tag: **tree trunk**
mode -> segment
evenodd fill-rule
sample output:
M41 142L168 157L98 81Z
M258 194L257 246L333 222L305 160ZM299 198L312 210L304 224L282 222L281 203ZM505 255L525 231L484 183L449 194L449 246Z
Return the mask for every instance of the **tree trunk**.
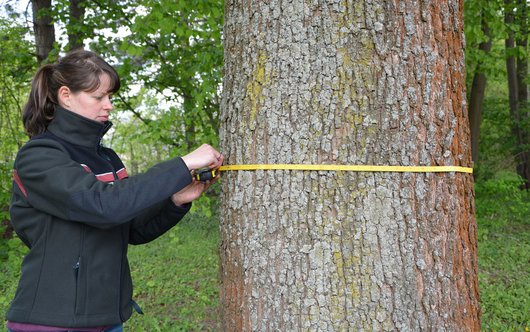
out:
M48 55L53 48L53 45L55 41L55 36L54 27L50 13L51 11L51 0L31 0L32 5L33 21L34 34L35 34L36 53L37 61L40 63L47 59Z
M516 45L524 52L517 59L517 78L518 98L517 121L518 141L517 158L518 162L517 171L524 181L524 189L530 189L530 123L527 122L530 118L530 112L527 79L528 81L528 59L527 55L528 49L528 8L526 0L518 0L517 18L519 27L519 35L516 39Z
M525 53L517 57L517 71L518 101L521 107L526 109L528 101L528 85L526 81L528 77L528 61L526 53L528 43L527 38L528 40L527 7L526 0L518 0L517 13L517 24L520 26L518 35L516 39L516 45Z
M471 135L472 155L472 160L476 163L478 160L478 150L480 135L480 126L483 108L483 104L485 93L487 78L482 69L482 61L479 61L476 68L470 93L470 100L469 111ZM486 55L490 52L492 45L491 33L484 17L482 20L482 30L487 38L487 41L481 42L479 45L479 49Z
M522 124L528 117L527 101L528 99L527 85L525 82L528 70L527 60L515 55L516 45L516 37L512 25L519 24L520 28L525 28L526 24L521 20L526 20L526 6L517 9L519 13L522 9L524 15L518 14L518 21L516 22L514 10L516 3L512 0L505 0L505 23L508 28L508 35L505 40L506 62L509 97L510 114L512 121L512 132L516 141L515 151L517 164L516 169L518 174L522 177L525 182L523 187L530 190L530 153L527 147L530 136ZM526 41L522 41L523 37L518 42L520 46L526 48Z
M67 26L68 36L68 50L83 49L84 45L85 34L83 31L83 23L85 12L85 0L70 0L69 13L70 11L70 18Z
M461 173L379 173L284 171L237 171L223 173L221 201L221 302L224 331L380 331L413 330L479 331L480 327L477 272L475 211L473 196L473 176ZM221 148L229 165L246 163L420 165L471 165L470 133L466 109L462 0L428 1L242 1L226 0L225 5L225 71L221 117Z
M512 28L507 29L508 34L505 40L506 60L507 75L509 98L510 113L513 119L517 115L518 97L517 78L517 74L516 57L513 53L515 49L515 34ZM505 0L505 23L508 27L514 24L515 20L513 10L514 6L513 4L513 0Z
M188 89L183 88L183 93L182 91L183 99L183 110L185 117L185 124L184 133L185 139L186 149L191 149L197 145L196 132L197 115L194 111L194 105L195 101L191 93Z

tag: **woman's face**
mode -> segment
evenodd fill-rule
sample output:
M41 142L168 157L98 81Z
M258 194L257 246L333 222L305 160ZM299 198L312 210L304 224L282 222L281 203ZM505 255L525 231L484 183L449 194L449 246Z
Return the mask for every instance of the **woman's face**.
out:
M110 99L112 95L108 92L110 89L110 78L107 74L100 75L100 85L95 91L89 92L84 92L84 91L73 93L68 89L70 88L64 86L59 89L59 105L86 118L103 123L109 121L109 115L113 107Z

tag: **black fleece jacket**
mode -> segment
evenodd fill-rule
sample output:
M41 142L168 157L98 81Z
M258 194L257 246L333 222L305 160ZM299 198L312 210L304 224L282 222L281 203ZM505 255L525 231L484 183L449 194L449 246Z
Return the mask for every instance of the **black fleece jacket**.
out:
M189 170L180 157L156 165L144 173L129 178L121 161L113 150L101 146L100 141L111 125L90 120L59 107L46 132L33 138L21 148L15 160L12 203L10 209L12 224L19 237L30 249L23 261L21 276L16 294L7 313L7 319L16 322L69 327L90 327L116 324L127 320L132 314L132 284L127 257L128 244L142 244L157 238L172 227L189 211L190 204L180 208L171 202L170 196L192 182Z

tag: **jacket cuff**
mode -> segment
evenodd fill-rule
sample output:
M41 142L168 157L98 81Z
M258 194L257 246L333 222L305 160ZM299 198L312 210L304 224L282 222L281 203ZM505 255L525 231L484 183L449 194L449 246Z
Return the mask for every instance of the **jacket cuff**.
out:
M170 208L172 212L182 213L186 213L191 209L192 205L192 203L191 202L181 205L177 205L170 199L168 200L170 201L169 208Z

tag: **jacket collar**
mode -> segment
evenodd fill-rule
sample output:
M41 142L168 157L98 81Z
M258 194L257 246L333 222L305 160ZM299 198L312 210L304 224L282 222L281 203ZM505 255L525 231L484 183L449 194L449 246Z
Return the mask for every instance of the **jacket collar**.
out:
M56 106L54 118L49 124L47 129L53 134L65 140L74 144L89 147L99 146L102 136L112 127L112 122L101 123L84 117L59 106Z

